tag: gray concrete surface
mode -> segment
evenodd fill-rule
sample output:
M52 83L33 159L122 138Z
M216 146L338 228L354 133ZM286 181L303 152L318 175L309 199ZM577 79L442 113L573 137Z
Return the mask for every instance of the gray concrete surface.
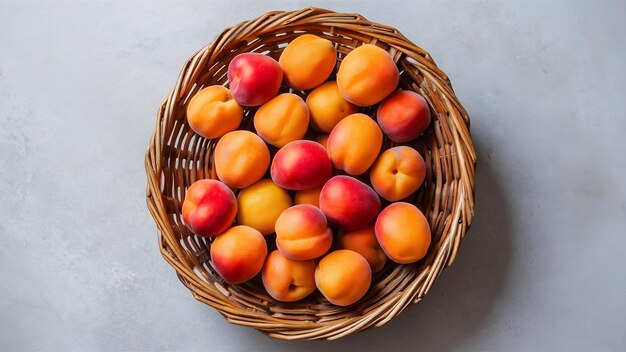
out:
M622 1L532 1L520 2L472 1L448 2L281 1L113 2L0 2L0 350L175 350L252 351L579 350L623 350L626 345L626 83L626 3ZM295 9L311 5L361 13L372 20L393 25L428 51L449 75L460 98L472 117L472 130L480 161L477 177L476 219L453 268L445 271L427 298L383 327L333 342L287 342L272 340L254 330L230 325L216 311L195 301L158 254L155 226L144 204L145 181L143 158L159 104L174 82L185 59L225 27L273 9Z

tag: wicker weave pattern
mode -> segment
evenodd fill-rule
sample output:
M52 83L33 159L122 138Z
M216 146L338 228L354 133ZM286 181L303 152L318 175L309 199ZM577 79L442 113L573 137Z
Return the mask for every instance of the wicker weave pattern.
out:
M148 179L147 205L159 229L159 241L163 257L173 266L183 284L189 288L195 298L215 308L232 323L256 328L272 337L283 339L334 339L372 327L381 326L396 316L408 306L421 300L444 268L454 261L460 244L472 221L476 157L469 131L469 117L457 99L447 77L435 64L429 54L412 43L394 28L370 22L358 14L340 14L314 7L292 12L272 12L230 28L219 35L213 43L201 49L186 62L174 87L161 106L145 160ZM351 307L338 307L330 304L318 293L301 302L283 303L273 300L264 290L259 280L240 285L227 285L216 273L209 260L210 239L196 237L185 228L180 212L186 188L200 178L216 178L211 161L215 140L206 140L194 134L187 124L185 116L186 105L190 98L203 87L213 84L225 84L228 63L237 54L249 51L266 53L277 59L285 45L304 32L312 33L330 40L336 44L340 61L349 51L363 43L370 43L380 46L391 54L401 71L401 87L419 92L426 98L433 112L433 122L424 136L412 144L424 157L427 166L425 186L411 199L425 214L431 225L433 240L428 256L420 262L410 265L389 264L373 278L372 286L364 298ZM241 128L251 129L252 110L244 116ZM385 140L386 146L394 145Z

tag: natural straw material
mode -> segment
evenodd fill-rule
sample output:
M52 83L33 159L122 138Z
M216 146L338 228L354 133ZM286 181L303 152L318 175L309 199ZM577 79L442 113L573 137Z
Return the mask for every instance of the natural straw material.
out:
M334 339L372 327L381 326L396 316L408 306L421 300L429 290L442 270L454 261L460 244L472 221L476 157L469 131L469 116L456 98L448 78L436 65L428 53L411 42L394 28L370 22L358 14L343 14L315 8L289 12L270 12L256 19L241 23L224 31L209 45L201 49L186 62L174 87L161 106L145 160L148 179L147 205L159 228L159 242L162 255L174 268L183 284L189 288L195 298L215 308L232 323L256 328L272 337L283 339ZM383 271L375 274L369 291L360 301L349 307L333 306L317 292L300 302L290 303L277 302L267 294L258 278L241 285L227 285L215 271L210 261L209 250L212 239L196 237L184 225L181 215L181 208L186 189L197 179L216 178L211 159L216 140L207 140L195 134L186 123L185 109L190 98L202 88L210 85L227 83L226 73L230 60L238 54L251 51L265 53L277 59L286 44L303 33L311 33L335 42L338 53L338 64L347 53L364 43L374 44L388 51L397 63L401 73L400 87L421 93L431 106L433 120L427 132L412 144L424 157L426 164L426 180L423 187L410 200L424 212L432 228L433 240L426 258L415 264L401 265L389 262ZM251 117L255 111L246 112L241 128L251 129ZM364 110L372 116L375 109ZM385 140L385 146L393 146L391 142Z

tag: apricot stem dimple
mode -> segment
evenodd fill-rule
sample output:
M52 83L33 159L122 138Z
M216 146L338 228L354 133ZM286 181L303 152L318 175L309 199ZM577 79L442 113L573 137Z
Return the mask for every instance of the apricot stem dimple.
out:
M395 169L391 172L395 175L399 172L397 171L399 170Z

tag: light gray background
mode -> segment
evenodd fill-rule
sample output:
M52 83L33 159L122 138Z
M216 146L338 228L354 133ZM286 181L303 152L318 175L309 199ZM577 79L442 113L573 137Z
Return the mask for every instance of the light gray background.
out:
M626 345L626 82L626 1L415 2L311 1L253 1L171 2L0 2L0 350L191 350L230 351L505 350L623 350ZM472 117L472 132L479 157L475 221L454 266L444 272L426 299L385 326L333 342L287 342L272 340L252 329L229 325L216 311L194 300L159 254L155 226L145 206L145 177L143 159L159 104L172 86L186 58L215 37L223 28L273 9L296 9L310 5L363 14L370 19L395 26L430 53L451 79L459 97Z

